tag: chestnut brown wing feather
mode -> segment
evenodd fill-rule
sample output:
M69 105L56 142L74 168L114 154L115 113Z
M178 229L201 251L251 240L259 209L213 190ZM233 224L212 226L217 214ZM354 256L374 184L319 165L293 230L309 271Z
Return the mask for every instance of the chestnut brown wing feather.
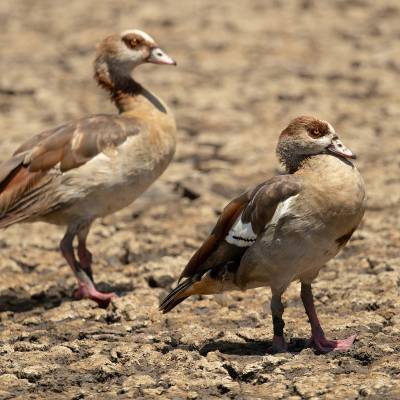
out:
M73 123L68 123L51 130L43 132L33 137L20 146L9 160L0 165L0 227L4 227L39 214L43 214L51 210L54 204L48 204L52 196L45 195L47 185L51 183L53 178L68 170L81 166L106 149L119 146L130 136L138 134L141 129L140 123L132 118L126 118L119 116L95 115L78 120ZM36 190L39 186L42 190Z
M240 217L243 223L250 223L253 231L257 235L261 233L274 214L279 203L296 194L300 191L300 183L297 178L292 175L282 175L271 179L260 184L253 189L232 200L224 209L213 230L210 235L191 258L182 273L180 279L193 277L195 275L204 273L205 270L212 269L216 277L221 274L216 269L225 267L226 263L232 262L237 266L247 247L239 247L227 242L225 239L228 233L240 215Z
M255 241L254 237L259 235L271 220L279 204L286 199L299 193L301 186L299 179L292 175L286 175L273 178L259 185L253 190L245 193L232 201L223 211L216 225L211 234L191 259L182 273L180 280L185 279L163 299L160 305L160 310L164 313L168 312L191 295L198 294L211 294L220 292L223 288L225 279L232 279L240 263L244 253ZM235 224L240 219L241 224Z
M194 254L189 261L181 275L180 280L186 277L193 276L207 259L216 249L221 241L223 240L231 227L249 200L247 192L233 200L225 207L216 224L210 235L201 246Z
M85 118L76 122L63 125L57 128L51 133L46 133L38 136L39 142L32 139L20 147L17 151L24 151L30 145L29 151L25 158L24 165L28 167L30 171L47 170L60 163L60 169L62 172L78 167L91 159L104 150L109 147L116 147L123 143L128 137L139 133L140 129L139 123L134 119L117 116L101 115L97 115Z

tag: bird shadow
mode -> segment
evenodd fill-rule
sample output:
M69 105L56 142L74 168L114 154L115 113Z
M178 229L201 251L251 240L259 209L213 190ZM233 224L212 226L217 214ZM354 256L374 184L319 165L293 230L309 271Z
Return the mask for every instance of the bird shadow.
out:
M43 308L47 310L58 307L64 302L69 301L77 301L72 295L73 289L69 290L61 287L53 286L44 291L32 294L22 288L14 289L10 289L0 292L0 312L11 312L20 313L34 310L37 308ZM116 293L119 297L123 297L127 293L133 290L133 285L129 284L117 284L113 286L100 282L97 286L100 291L108 292L112 291Z
M13 312L17 313L30 311L40 307L47 309L51 309L57 307L65 300L69 298L67 294L60 291L54 294L54 291L42 292L32 295L23 289L17 290L12 290L8 290L0 293L0 312Z
M205 357L210 352L218 351L223 354L242 356L261 356L269 354L274 354L269 351L269 349L272 344L272 340L253 340L244 342L235 342L219 340L214 342L208 343L203 346L199 349L199 353ZM300 352L308 347L308 340L303 338L292 338L288 344L288 353L296 353Z

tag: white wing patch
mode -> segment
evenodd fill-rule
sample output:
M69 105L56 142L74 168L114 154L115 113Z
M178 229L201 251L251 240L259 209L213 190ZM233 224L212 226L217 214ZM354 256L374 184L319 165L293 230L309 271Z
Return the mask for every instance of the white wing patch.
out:
M284 201L280 203L279 204L270 222L266 223L268 224L266 225L275 224L279 221L279 219L290 213L290 209L293 201L298 197L298 193L297 195L289 197Z
M252 245L256 240L257 236L253 231L251 223L243 223L241 219L242 213L233 225L225 239L229 244L235 245L239 247L248 247Z
M225 239L227 243L240 247L250 247L256 242L257 236L254 232L252 228L251 222L247 223L243 223L241 218L242 213L237 219L233 225ZM279 220L279 219L287 215L291 212L291 207L293 202L298 196L298 194L288 198L284 201L280 202L271 220L265 225L276 224Z

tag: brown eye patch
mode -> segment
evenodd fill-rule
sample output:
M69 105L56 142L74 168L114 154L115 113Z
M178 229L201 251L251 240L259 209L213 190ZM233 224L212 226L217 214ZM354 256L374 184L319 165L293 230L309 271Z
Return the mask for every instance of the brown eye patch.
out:
M329 134L329 128L327 124L321 121L312 121L307 127L307 131L309 135L313 138L320 138L328 134Z
M139 47L140 46L145 44L145 40L141 36L131 33L132 34L128 34L122 37L122 41L126 44L127 47L131 49L135 49Z

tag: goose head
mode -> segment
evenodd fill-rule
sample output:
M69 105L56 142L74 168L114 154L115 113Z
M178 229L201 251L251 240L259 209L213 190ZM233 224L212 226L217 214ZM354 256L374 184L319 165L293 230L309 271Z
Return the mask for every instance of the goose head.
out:
M279 138L277 149L277 155L279 159L288 171L292 172L296 170L304 159L310 157L321 154L330 154L341 158L350 159L356 159L355 154L343 144L335 130L329 122L310 116L300 116L291 121L287 127L282 132Z
M133 70L138 66L142 64L149 63L161 65L176 65L176 62L163 50L159 46L153 38L147 33L137 29L131 29L120 33L111 35L102 40L97 46L97 51L95 63L95 72L98 79L105 81L110 79L114 82L130 78Z

